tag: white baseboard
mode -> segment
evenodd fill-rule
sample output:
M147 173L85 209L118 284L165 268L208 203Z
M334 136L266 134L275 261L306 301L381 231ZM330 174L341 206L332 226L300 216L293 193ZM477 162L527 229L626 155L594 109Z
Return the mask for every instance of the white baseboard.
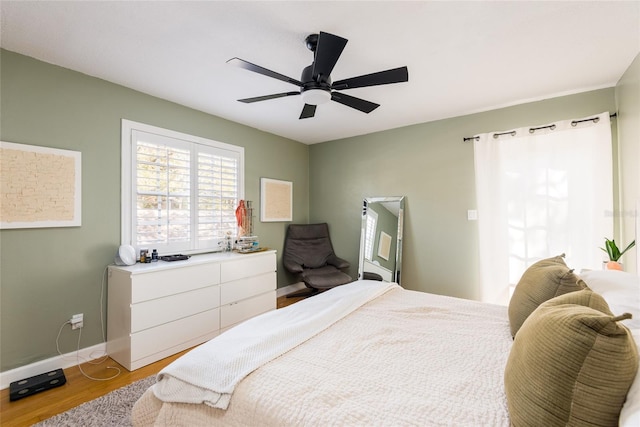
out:
M299 282L280 288L277 289L277 293L276 296L279 297L284 296L289 294L306 288L306 285L302 282Z
M44 373L52 371L56 369L64 369L78 365L78 359L82 364L86 361L97 359L106 355L106 343L102 343L93 346L85 348L62 355L57 356L0 373L0 389L8 388L12 382Z

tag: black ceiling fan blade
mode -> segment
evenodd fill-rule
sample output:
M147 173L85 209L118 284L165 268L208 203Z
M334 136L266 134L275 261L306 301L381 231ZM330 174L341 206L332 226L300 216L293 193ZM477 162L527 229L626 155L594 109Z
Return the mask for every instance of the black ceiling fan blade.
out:
M397 68L378 72L351 78L337 81L332 84L332 89L337 90L342 90L363 87L381 85L404 82L408 82L408 68L405 66Z
M342 52L348 41L347 39L328 33L320 32L319 35L315 55L312 74L313 78L317 81L319 75L324 76L325 80L329 77Z
M285 93L281 93L261 96L248 98L237 100L240 102L246 103L250 103L268 100L278 98L289 96L298 95L300 95L300 92L283 92Z
M336 92L332 92L331 100L366 113L369 113L381 105L375 103L341 93Z
M314 117L317 105L305 104L302 111L300 116L299 119L311 118Z
M227 61L227 63L250 71L270 77L302 87L304 85L300 81L284 75L265 68L241 59L236 57L231 59Z

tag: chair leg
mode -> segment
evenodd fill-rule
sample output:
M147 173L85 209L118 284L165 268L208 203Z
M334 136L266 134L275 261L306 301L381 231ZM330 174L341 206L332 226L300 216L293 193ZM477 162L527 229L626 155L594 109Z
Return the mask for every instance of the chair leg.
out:
M286 296L287 298L300 297L306 297L315 295L316 294L320 292L317 289L313 288L307 288L302 290L288 294Z

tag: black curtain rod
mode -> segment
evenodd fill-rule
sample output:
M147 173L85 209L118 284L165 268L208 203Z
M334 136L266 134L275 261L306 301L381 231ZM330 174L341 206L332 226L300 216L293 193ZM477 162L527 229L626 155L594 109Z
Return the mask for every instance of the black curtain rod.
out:
M592 121L596 124L599 120L599 117L590 118L581 120L575 120L571 122L571 126L575 127L578 124L583 122ZM545 129L549 129L554 130L556 127L555 123L551 125L538 127L533 127L529 129L529 133L533 133L537 130ZM516 131L507 131L509 132L495 133L493 134L493 138L497 138L503 135L507 135L515 136ZM473 137L464 137L462 142L467 142L473 140L479 140L480 138L478 135ZM608 117L613 118L617 117L617 113L613 113Z

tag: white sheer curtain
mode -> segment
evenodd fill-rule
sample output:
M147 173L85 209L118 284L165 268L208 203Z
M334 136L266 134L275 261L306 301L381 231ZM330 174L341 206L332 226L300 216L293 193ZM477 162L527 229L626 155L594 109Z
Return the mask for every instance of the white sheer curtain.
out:
M475 173L478 217L481 299L486 302L507 305L513 288L528 266L541 259L565 253L567 265L578 271L582 268L601 269L603 238L613 236L613 192L612 149L609 113L603 113L596 116L598 120L575 119L556 123L545 127L516 129L507 133L499 132L477 135L474 144Z

